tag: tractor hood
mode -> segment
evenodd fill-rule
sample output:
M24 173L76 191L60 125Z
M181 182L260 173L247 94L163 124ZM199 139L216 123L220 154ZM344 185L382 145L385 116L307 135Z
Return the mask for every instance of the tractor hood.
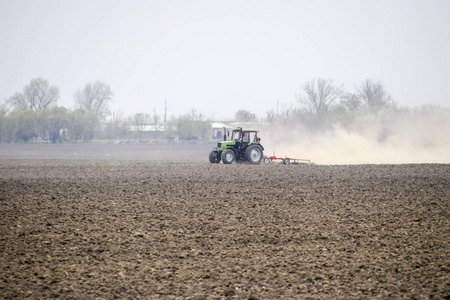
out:
M225 150L227 147L228 146L232 146L236 144L236 141L232 140L234 141L223 141L219 142L217 148L221 151Z

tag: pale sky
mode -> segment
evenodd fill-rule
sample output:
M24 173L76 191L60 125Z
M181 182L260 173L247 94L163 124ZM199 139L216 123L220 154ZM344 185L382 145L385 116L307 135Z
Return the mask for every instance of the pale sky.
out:
M0 0L0 102L22 89L32 78L43 77L60 89L61 97L57 105L74 108L73 94L87 83L99 80L108 83L115 95L111 110L121 110L126 115L142 112L163 114L166 99L170 115L178 115L196 109L212 120L232 118L237 110L246 109L264 118L266 112L277 107L277 101L284 105L296 103L295 96L307 80L319 77L326 78L350 91L367 78L382 82L399 106L414 106L425 104L450 105L450 0L393 0L373 1L351 0L344 1L222 0L187 1L161 0L144 1Z

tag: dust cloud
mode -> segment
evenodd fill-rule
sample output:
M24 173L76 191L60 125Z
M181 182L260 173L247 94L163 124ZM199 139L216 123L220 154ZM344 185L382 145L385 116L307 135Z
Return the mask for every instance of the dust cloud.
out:
M271 156L274 152L277 157L287 157L308 159L317 164L394 164L417 163L450 163L450 115L447 111L425 111L421 110L405 114L397 113L386 118L382 118L374 116L363 116L356 118L351 124L341 125L334 125L325 130L311 130L304 126L272 126L261 131L262 143L265 148L265 154Z

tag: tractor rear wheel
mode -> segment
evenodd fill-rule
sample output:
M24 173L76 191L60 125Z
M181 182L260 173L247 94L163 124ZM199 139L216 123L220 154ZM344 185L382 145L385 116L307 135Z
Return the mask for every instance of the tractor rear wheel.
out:
M220 163L221 158L218 151L216 150L212 150L209 155L209 159L210 163Z
M256 145L251 145L249 146L248 146L245 152L245 157L247 161L251 164L260 164L263 157L263 152L260 146Z
M227 149L223 151L221 157L224 164L230 164L234 162L236 157L234 151L230 149Z

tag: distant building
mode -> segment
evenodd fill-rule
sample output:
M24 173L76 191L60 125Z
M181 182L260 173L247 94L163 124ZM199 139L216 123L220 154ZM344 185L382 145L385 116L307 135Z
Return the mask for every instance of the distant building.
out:
M229 129L233 128L232 126L222 123L220 123L216 122L218 123L213 123L211 124L212 128L212 138L215 139L222 139L224 134L224 128L228 130Z

